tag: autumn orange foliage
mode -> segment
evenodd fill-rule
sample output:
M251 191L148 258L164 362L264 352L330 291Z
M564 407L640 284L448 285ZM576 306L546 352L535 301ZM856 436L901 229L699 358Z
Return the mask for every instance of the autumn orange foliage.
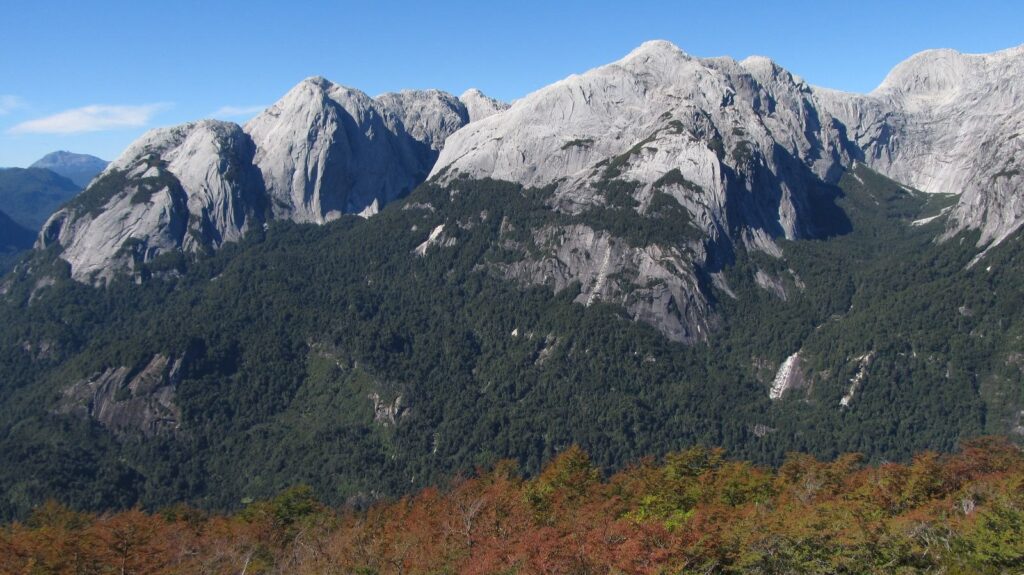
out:
M956 455L921 454L908 464L865 465L858 455L845 455L829 462L793 453L777 471L727 459L720 450L698 448L639 463L604 480L577 446L564 450L535 478L525 480L507 460L443 491L433 487L395 501L381 502L364 511L329 509L317 502L309 488L292 488L271 501L258 502L231 516L209 514L182 506L151 513L135 510L99 515L77 513L52 502L38 508L27 521L0 528L0 573L119 574L222 573L410 574L579 573L1024 573L1024 456L1019 448L1002 438L984 438L967 443Z

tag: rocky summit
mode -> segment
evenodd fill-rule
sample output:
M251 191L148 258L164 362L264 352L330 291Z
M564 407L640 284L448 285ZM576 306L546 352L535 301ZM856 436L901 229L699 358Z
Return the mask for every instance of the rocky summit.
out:
M1024 183L1021 165L1024 161L1024 89L1020 80L1024 75L1024 46L989 54L962 54L952 50L930 50L916 55L895 67L878 88L866 96L815 88L815 102L844 123L848 138L857 145L860 160L897 181L925 192L959 194L960 200L949 216L949 232L971 229L981 230L979 245L999 243L1024 223L1024 208L1020 192Z
M541 241L528 262L510 274L533 283L581 283L583 304L600 299L622 302L636 318L645 318L675 340L699 340L714 321L708 290L697 285L701 274L728 292L717 272L737 244L779 257L776 239L816 238L844 232L848 223L834 205L838 180L860 162L913 188L933 193L960 194L959 204L934 218L947 218L946 237L965 229L981 229L980 245L995 244L1020 227L1020 123L1024 113L1018 87L1024 50L1014 49L982 57L948 51L926 52L898 66L875 92L867 95L847 94L812 86L765 57L694 59L666 41L647 42L622 60L555 83L516 102L509 110L465 127L450 138L430 176L443 183L460 178L492 178L555 188L552 209L578 214L624 201L641 216L654 218L667 197L698 232L683 252L666 245L642 246L648 264L626 264L613 237L596 243L591 229L539 230L539 235L559 238L557 242ZM652 292L635 288L657 279L664 288Z
M72 276L81 281L107 281L114 273L131 268L137 262L151 260L159 254L179 250L193 252L237 239L253 225L263 222L265 198L260 174L252 164L254 149L251 138L236 124L206 120L179 126L151 131L134 143L81 194L51 217L41 232L37 247L59 246L62 259L71 264Z
M337 85L320 78L310 78L299 84L277 103L249 122L244 128L258 147L254 162L261 172L274 216L301 222L324 223L347 213L373 214L385 204L407 193L424 180L447 136L470 121L465 107L456 97L437 91L410 91L371 98L360 91Z

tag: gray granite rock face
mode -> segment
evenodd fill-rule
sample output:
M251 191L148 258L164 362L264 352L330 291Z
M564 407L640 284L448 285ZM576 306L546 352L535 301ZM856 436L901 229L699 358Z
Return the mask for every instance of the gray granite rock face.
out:
M117 434L138 433L147 436L174 434L179 429L181 413L175 402L177 385L180 384L183 359L157 354L147 365L134 374L128 367L111 368L72 384L64 390L58 409L60 413L73 414L93 419Z
M665 185L709 234L741 225L761 231L756 238L816 236L819 232L809 211L808 196L818 181L834 182L850 159L842 133L830 116L824 116L813 107L812 88L767 59L699 59L686 55L670 43L649 41L620 61L558 82L515 102L508 110L471 124L450 137L431 174L442 181L458 177L489 177L534 186L558 183L559 208L572 212L599 203L597 186L610 178L641 184L634 197L644 204L661 184Z
M387 203L407 193L425 179L447 137L470 121L468 111L458 99L439 91L409 91L372 98L359 91L334 84L321 78L310 78L302 82L275 104L245 125L258 148L254 162L262 174L275 216L299 222L324 223L347 213L373 214Z
M981 231L980 245L1000 242L1024 224L1024 46L987 54L963 54L950 50L931 50L915 55L896 67L878 88L865 96L815 88L815 102L844 123L849 137L859 149L862 162L905 185L927 192L960 194L960 200L949 216L949 234L970 228Z
M325 223L350 212L368 216L423 182L448 136L468 123L471 117L496 113L502 105L476 92L465 97L474 111L456 97L436 90L402 92L371 97L320 78L308 78L244 127L231 123L207 120L151 131L134 143L91 184L80 198L50 218L40 236L36 247L60 246L60 257L71 264L72 276L81 282L103 284L118 274L171 251L192 252L218 248L224 243L236 241L251 229L275 218L305 223Z
M697 59L666 42L648 42L619 61L558 82L515 102L509 109L473 123L450 136L431 175L442 184L463 177L508 180L535 187L554 186L552 209L579 217L601 209L631 209L644 218L670 217L688 221L693 233L672 241L657 241L644 245L581 225L534 230L533 246L522 251L523 260L502 266L501 275L528 285L547 285L558 291L576 282L580 285L579 302L588 305L601 301L620 304L635 320L650 324L673 341L692 342L704 339L717 322L712 306L711 285L718 285L727 298L731 292L712 268L712 254L737 244L780 257L776 238L819 237L830 233L815 210L857 152L836 120L814 108L813 88L767 59Z
M964 229L981 230L981 245L997 243L1024 224L1024 47L986 55L966 55L944 50L924 52L897 66L879 88L868 95L846 94L809 85L765 57L695 59L667 42L648 42L620 61L559 81L514 103L508 110L471 124L450 137L431 174L441 183L462 177L510 180L529 186L556 186L552 208L575 215L609 206L609 183L632 201L638 214L649 217L656 202L666 194L685 209L686 216L699 230L707 251L695 250L683 257L681 272L675 272L673 302L697 302L676 319L652 306L640 316L673 339L689 340L713 322L706 291L687 279L703 268L726 297L730 291L708 266L707 256L720 244L739 245L781 257L776 238L820 237L835 232L819 209L842 173L859 161L907 185L927 192L960 194L959 203L948 213L946 237ZM602 268L600 254L580 262L555 249L548 257L530 258L508 268L509 275L532 284L580 282L589 301L599 278L633 274L630 262L615 256ZM757 284L784 300L788 295L779 280L760 273ZM569 234L572 254L595 255L580 234ZM632 246L666 253L672 245Z
M498 275L525 285L550 287L556 293L578 283L580 292L575 301L587 306L600 302L620 305L637 321L650 324L671 340L690 343L702 340L707 336L715 320L708 301L695 274L693 262L702 258L699 243L688 247L650 245L634 246L603 231L597 231L585 225L543 227L533 232L532 244L521 261L491 265Z
M121 270L130 269L139 262L151 260L160 254L176 250L191 251L218 247L225 242L235 241L264 220L265 202L260 175L252 164L255 149L251 139L235 124L206 120L170 128L153 130L134 143L116 160L76 199L53 215L45 225L37 242L37 248L60 245L62 258L71 264L72 276L79 281L103 283Z
M459 99L466 108L470 122L474 122L506 110L510 106L508 104L487 96L478 89L472 88L462 94Z
M816 234L815 226L806 220L807 170L826 183L835 182L840 172L857 160L908 186L928 192L959 194L961 200L949 215L949 234L966 229L980 229L982 245L1001 241L1024 222L1024 46L981 56L940 49L923 52L898 65L878 88L869 94L851 94L810 86L764 57L753 57L739 62L726 58L697 59L666 42L648 42L618 62L568 78L523 98L502 114L482 120L454 134L432 171L438 177L494 177L537 186L559 181L559 192L571 203L593 202L590 186L594 167L613 158L623 178L650 184L673 168L705 193L704 207L691 206L699 220L722 222L729 211L731 223L789 238ZM729 192L738 186L748 192Z

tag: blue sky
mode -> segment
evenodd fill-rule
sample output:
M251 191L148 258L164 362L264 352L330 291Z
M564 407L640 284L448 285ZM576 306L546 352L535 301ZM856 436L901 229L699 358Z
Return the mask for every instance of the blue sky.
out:
M4 0L0 17L0 166L23 166L58 148L112 158L148 128L208 117L244 122L258 108L272 103L305 76L318 75L374 94L406 88L439 88L457 94L472 86L509 101L564 77L618 59L647 39L668 39L697 57L767 55L813 84L852 91L870 91L897 62L920 50L945 46L967 52L986 52L1024 44L1024 3L1019 0L929 1L752 1L522 0L432 1L215 1L179 0L171 2Z

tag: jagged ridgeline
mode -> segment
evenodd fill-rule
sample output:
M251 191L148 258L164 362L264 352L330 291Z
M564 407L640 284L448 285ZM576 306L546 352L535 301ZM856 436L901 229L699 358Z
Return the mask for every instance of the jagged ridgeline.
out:
M968 66L939 82L916 81L947 53L918 56L869 96L843 95L814 88L764 58L696 60L665 43L649 43L619 62L559 82L505 108L473 91L458 99L436 91L372 97L318 79L307 80L246 126L207 121L151 133L134 145L44 228L37 250L0 284L0 366L0 441L3 514L17 515L50 495L87 509L187 500L222 508L306 482L329 502L367 499L443 480L459 470L511 456L532 472L559 450L578 442L602 469L699 443L725 447L738 456L774 464L792 449L828 456L850 450L889 460L925 449L952 449L963 436L1020 431L1022 402L1020 239L1015 208L1014 138L992 135L1020 117L1020 98L972 109L962 94L1018 73L1021 50L986 56L948 56L986 65L980 80ZM994 177L999 186L973 187L926 179L947 135L931 114L940 104L962 110L961 134L984 134L1008 153L999 163L965 161L948 173L967 182Z

